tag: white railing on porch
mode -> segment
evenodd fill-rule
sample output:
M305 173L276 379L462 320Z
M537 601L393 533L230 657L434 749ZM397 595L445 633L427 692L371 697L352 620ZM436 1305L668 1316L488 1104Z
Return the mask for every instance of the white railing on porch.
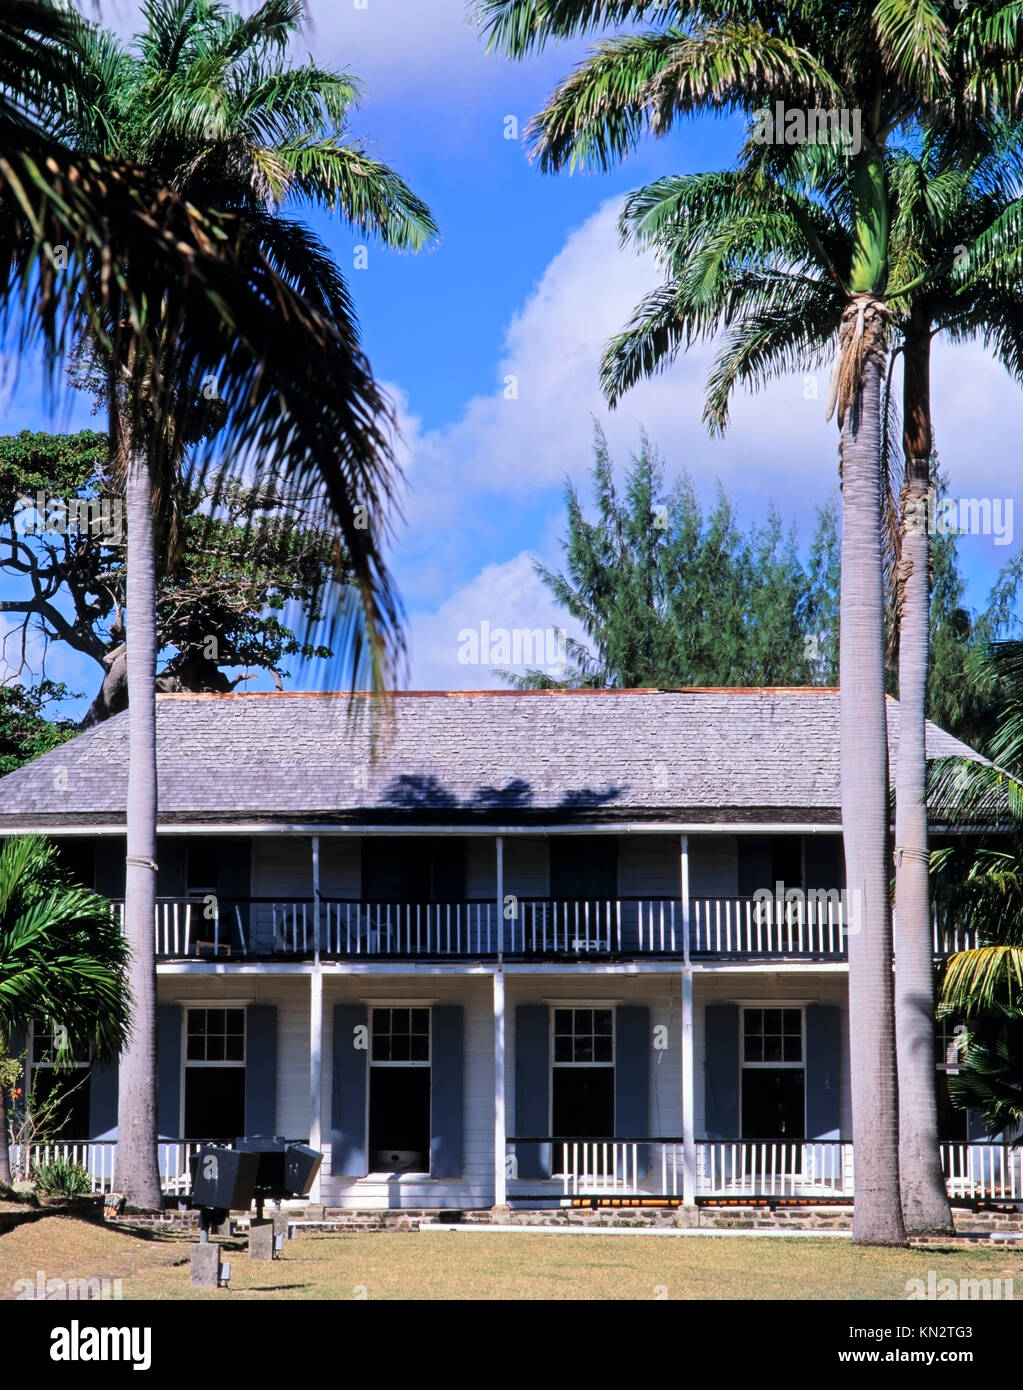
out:
M84 1141L76 1143L66 1142L11 1146L11 1171L25 1179L42 1164L58 1159L81 1165L90 1175L93 1193L112 1191L116 1162L117 1141ZM168 1140L158 1143L158 1164L162 1189L166 1195L185 1195L190 1191L191 1183L189 1161L201 1146L201 1141Z
M505 954L544 957L600 955L682 955L686 944L681 899L520 899L500 911L493 900L428 903L385 903L323 898L320 911L320 950L338 956L481 956ZM158 898L153 916L157 956L175 958L242 955L312 954L316 941L314 900L222 899L207 897ZM808 894L804 902L769 903L747 898L694 898L690 900L689 949L694 956L844 958L846 946L844 908L837 894ZM942 921L934 914L933 946L937 957L975 946L975 935ZM112 909L123 928L124 903L116 900Z
M498 948L496 903L463 901L413 904L391 903L368 903L352 900L326 900L323 904L323 933L320 948L328 954L355 955L494 955Z
M845 949L843 904L833 895L822 895L823 902L809 891L804 902L762 903L750 898L693 898L690 906L691 950L694 954L735 955L758 954L789 955L841 955Z
M654 1140L599 1140L577 1141L567 1140L556 1146L562 1153L560 1172L553 1175L561 1181L563 1194L567 1197L584 1196L628 1196L654 1194L660 1196L681 1197L683 1192L683 1145L678 1142L665 1143Z
M943 1172L950 1197L979 1201L1011 1202L1023 1199L1023 1150L1001 1143L964 1142L960 1143L944 1143L940 1145Z
M838 1141L697 1141L697 1195L729 1197L853 1197L852 1144Z
M193 897L189 898L161 898L156 901L154 913L155 950L158 955L177 957L210 954L215 956L232 953L232 926L243 954L247 953L246 935L239 904L229 905L225 916L216 898ZM112 904L119 927L124 928L124 901L119 899Z

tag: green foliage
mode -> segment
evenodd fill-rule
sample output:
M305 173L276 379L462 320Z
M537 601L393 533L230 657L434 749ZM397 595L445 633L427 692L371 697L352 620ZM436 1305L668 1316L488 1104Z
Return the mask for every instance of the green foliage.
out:
M331 657L329 646L300 640L283 616L293 606L309 632L320 622L332 582L350 577L347 558L314 512L269 480L261 486L246 486L216 472L178 498L179 542L173 565L164 565L158 583L157 633L160 650L168 655L159 680L166 687L199 690L229 690L225 668L241 667L272 672L279 683L287 678L286 659ZM18 533L13 512L18 498L42 491L52 498L108 497L113 486L108 438L90 431L60 436L25 431L0 438L0 569L29 591L0 601L0 612L18 616L24 626L34 621L47 641L62 640L92 659L107 680L112 658L124 642L125 548L100 530L39 537ZM44 682L36 697L0 693L0 772L7 771L61 741L64 732L31 718L41 703L67 694ZM28 746L4 751L6 724ZM102 717L119 707L113 697L98 711Z
M822 510L806 564L801 559L794 530L786 530L772 508L762 523L742 531L723 488L710 512L705 515L685 471L668 491L661 461L645 436L619 493L603 432L596 428L593 479L597 521L588 520L575 487L567 486L568 530L565 541L566 571L557 573L538 563L535 569L560 604L583 626L592 646L568 645L574 669L559 683L535 670L520 678L505 676L523 689L554 685L639 686L832 684L836 673L837 586L838 556L833 507Z
M81 1164L59 1157L39 1163L32 1171L32 1178L39 1190L47 1195L72 1197L91 1194L92 1189L92 1181L89 1173Z
M0 686L0 777L49 751L76 735L77 729L70 720L48 721L40 712L48 703L68 698L68 693L64 684L44 680L34 687L14 686Z
M95 1047L100 1055L117 1056L124 1040L129 1022L129 1001L124 971L128 958L127 946L105 898L75 885L59 866L56 845L38 836L9 837L0 850L0 1054L15 1027L27 1028L33 1020L45 1020L61 1030L61 1044L54 1061L60 1065L82 1050Z

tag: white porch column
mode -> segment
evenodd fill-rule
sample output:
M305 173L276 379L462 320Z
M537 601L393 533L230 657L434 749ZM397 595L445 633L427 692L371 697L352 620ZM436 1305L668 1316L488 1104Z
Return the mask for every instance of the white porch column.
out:
M695 1071L693 977L691 968L687 965L682 972L681 1020L682 1120L683 1148L683 1202L686 1207L695 1205L697 1169L695 1131Z
M687 834L682 834L680 838L680 887L683 933L683 950L684 964L688 970L690 962L690 885L689 862L689 838Z
M323 987L322 966L317 958L312 967L310 1002L310 1099L309 1142L313 1149L320 1151L322 1139L321 1117L322 1095L322 1043ZM310 1194L312 1202L320 1202L320 1176L318 1172Z
M496 852L496 893L497 915L497 951L499 965L502 961L504 949L504 856L504 838L500 835L495 838Z
M505 981L502 968L499 964L493 975L494 991L494 1174L495 1180L494 1205L500 1207L507 1205L506 1162L505 1068Z

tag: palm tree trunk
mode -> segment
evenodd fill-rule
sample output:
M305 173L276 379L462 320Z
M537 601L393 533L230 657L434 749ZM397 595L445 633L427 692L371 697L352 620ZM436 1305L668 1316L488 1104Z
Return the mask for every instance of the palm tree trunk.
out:
M858 297L844 313L841 334L843 355L862 332L862 373L843 421L841 440L842 518L840 608L840 748L842 821L851 916L849 943L850 1058L855 1176L854 1241L861 1244L904 1245L905 1237L899 1194L891 919L888 889L888 774L880 521L880 391L884 359L884 327L881 313L868 297Z
M926 763L925 730L929 649L929 538L926 507L932 445L930 415L930 324L920 323L918 332L907 333L904 354L904 446L906 465L899 585L899 738L896 768L895 933L895 1006L899 1095L900 1181L905 1224L909 1234L950 1233L955 1230L940 1160L935 1083L934 1032L935 986L929 892L928 825L925 786Z
M119 1067L118 1140L115 1186L125 1196L128 1209L154 1211L163 1209L157 1153L156 969L155 940L157 778L155 713L156 631L156 597L152 481L145 451L131 448L126 471L126 505L128 542L127 597L127 672L129 695L129 754L127 800L127 849L125 891L125 932L131 952L129 979L133 1013L130 1035Z

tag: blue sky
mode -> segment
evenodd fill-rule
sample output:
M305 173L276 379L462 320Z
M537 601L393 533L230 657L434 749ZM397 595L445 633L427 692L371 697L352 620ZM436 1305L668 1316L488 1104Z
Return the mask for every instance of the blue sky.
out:
M501 684L488 667L461 664L458 633L465 628L535 628L565 623L532 571L533 557L558 564L565 476L581 481L591 465L592 416L606 425L615 456L624 467L644 425L672 472L684 463L707 502L719 477L749 520L761 517L770 500L808 536L816 506L837 490L837 430L824 421L825 380L815 400L802 376L780 381L759 397L739 399L726 440L708 440L699 418L710 350L693 351L667 375L640 386L609 416L595 380L601 346L658 278L654 265L618 248L615 221L623 193L666 172L715 168L732 162L739 126L728 118L690 123L664 141L649 141L612 176L543 176L528 163L522 142L504 138L509 115L523 128L555 83L583 55L585 44L564 45L520 64L486 56L461 0L364 0L311 0L311 23L295 55L353 70L367 90L352 127L428 201L441 228L441 244L420 256L394 255L370 244L367 269L352 269L357 237L341 224L312 217L350 279L371 364L399 405L403 434L400 452L407 479L406 517L390 561L407 610L413 688L477 688ZM1009 497L1014 487L1021 397L978 347L952 352L938 345L934 374L937 444L955 495ZM989 538L964 537L960 543L975 603L1018 544L996 547ZM4 430L51 427L31 372L26 371L5 415ZM54 649L47 671L93 692L96 667ZM133 31L139 6L126 0L102 0L102 17L126 34ZM71 407L72 427L91 424L87 403ZM505 399L505 378L516 377L517 399Z

